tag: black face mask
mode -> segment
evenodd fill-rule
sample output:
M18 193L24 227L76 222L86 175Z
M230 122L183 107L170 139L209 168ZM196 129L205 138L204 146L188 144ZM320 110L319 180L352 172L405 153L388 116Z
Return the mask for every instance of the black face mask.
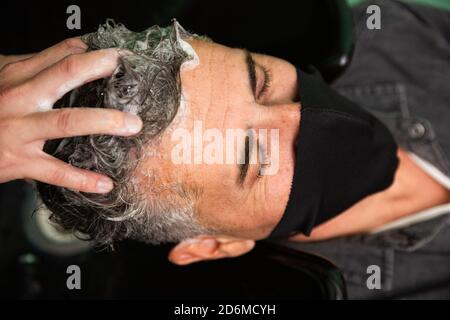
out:
M324 82L319 73L312 69L308 71L298 70L298 75L301 109L300 128L297 140L296 163L290 197L283 217L269 238L285 237L297 233L310 234L312 228L337 215L368 195L381 191L391 185L398 165L397 146L392 136L381 122L364 110L335 92Z

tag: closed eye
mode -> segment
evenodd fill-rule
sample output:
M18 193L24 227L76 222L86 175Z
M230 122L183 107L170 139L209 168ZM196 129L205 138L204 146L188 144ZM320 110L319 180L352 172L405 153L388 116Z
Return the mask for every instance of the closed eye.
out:
M248 72L249 82L252 91L254 96L255 101L257 101L264 97L264 96L268 91L270 87L272 81L272 77L269 69L266 67L255 62L250 52L244 49L246 63Z
M263 76L263 80L262 87L257 94L257 99L259 100L264 97L269 90L272 82L272 76L269 69L267 67L260 65L256 65L260 68L261 68Z

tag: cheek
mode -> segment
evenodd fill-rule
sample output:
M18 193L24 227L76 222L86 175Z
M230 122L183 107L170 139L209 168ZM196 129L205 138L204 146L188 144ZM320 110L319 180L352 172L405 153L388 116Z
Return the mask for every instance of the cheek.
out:
M200 205L200 215L202 220L208 225L216 228L231 236L256 239L265 237L273 225L273 220L267 212L267 203L264 198L264 189L262 180L260 186L251 190L238 190L236 187L214 181L214 185L211 184L207 186L202 198ZM212 179L217 177L210 175L208 180L212 182Z
M240 237L249 237L255 239L260 239L266 237L281 219L288 201L294 169L294 154L292 144L286 137L280 137L279 160L279 169L276 174L263 177L259 180L255 181L256 185L251 188L238 189L235 185L236 172L226 165L203 165L190 167L191 176L199 185L203 186L203 193L199 205L199 219L209 226L223 230L227 234Z
M294 150L291 143L286 143L280 145L279 162L279 169L278 173L271 176L266 177L266 184L265 201L267 204L268 211L277 222L280 220L286 208L289 196L291 190L295 164L295 159Z
M268 208L276 218L280 219L285 210L288 200L292 183L293 170L293 166L283 164L278 174L272 177L268 177L266 197L266 201L268 204Z
M210 227L226 230L237 228L240 222L239 216L242 216L242 210L236 207L235 203L239 201L238 195L231 184L230 173L226 165L198 165L193 172L192 176L197 183L202 186L203 192L199 204L199 218Z

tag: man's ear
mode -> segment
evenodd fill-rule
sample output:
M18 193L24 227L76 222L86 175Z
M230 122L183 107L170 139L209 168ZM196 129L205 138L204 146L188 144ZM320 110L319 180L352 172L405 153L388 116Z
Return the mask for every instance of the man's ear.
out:
M185 265L204 260L212 260L224 258L235 257L245 254L252 250L255 244L255 240L250 240L235 238L227 236L213 236L203 235L195 238L184 240L174 247L169 254L169 260L173 263L180 265Z

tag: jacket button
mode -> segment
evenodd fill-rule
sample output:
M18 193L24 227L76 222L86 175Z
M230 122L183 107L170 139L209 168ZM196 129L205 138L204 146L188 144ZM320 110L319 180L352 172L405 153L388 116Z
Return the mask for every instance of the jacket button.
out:
M422 138L425 134L426 133L426 129L424 125L422 123L418 122L416 122L409 127L408 132L410 138L414 139L418 139Z

